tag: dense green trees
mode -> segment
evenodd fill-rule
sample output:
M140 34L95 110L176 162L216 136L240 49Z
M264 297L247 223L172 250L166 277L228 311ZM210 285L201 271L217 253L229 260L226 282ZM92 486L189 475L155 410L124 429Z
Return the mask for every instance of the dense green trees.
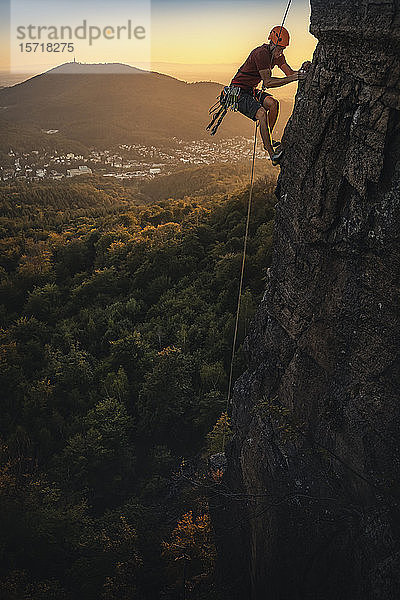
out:
M233 197L221 196L158 200L154 205L140 205L86 184L45 185L28 188L0 187L0 218L2 257L0 273L0 331L1 437L0 506L1 541L0 596L8 600L53 598L57 600L123 599L176 598L177 587L166 583L162 546L190 510L206 519L198 494L179 474L183 457L193 465L207 446L207 436L224 411L235 314L247 199L246 189ZM239 335L241 345L260 296L270 255L274 201L271 182L260 179L256 186ZM200 517L186 518L188 528L202 528ZM234 372L237 376L246 366L240 350ZM203 573L203 559L195 558L194 578ZM212 554L207 542L207 561Z

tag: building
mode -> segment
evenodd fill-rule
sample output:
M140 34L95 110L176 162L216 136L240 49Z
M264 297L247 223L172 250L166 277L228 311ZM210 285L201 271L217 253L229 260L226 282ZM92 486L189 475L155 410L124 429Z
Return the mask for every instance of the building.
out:
M77 168L67 170L67 177L73 177L83 175L92 175L92 170L88 167L84 165L82 165Z

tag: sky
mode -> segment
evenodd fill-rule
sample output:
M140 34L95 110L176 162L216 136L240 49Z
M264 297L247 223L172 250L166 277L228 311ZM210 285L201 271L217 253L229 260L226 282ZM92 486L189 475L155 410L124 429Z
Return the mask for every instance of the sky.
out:
M16 25L23 16L28 19L26 6L41 14L39 23L46 23L46 15L57 7L60 23L78 25L85 19L101 26L121 24L131 19L134 25L146 22L146 30L151 30L144 45L136 41L99 39L89 46L87 42L75 44L77 60L83 62L121 62L164 72L189 80L224 80L242 63L252 48L264 42L271 27L280 24L287 4L287 0L191 0L57 0L0 0L0 71L10 70L10 56L12 69L27 72L40 72L58 64L71 60L71 54L56 55L44 52L29 56L18 49L19 40L10 35L10 11L14 16L12 22ZM293 0L285 25L291 33L292 42L286 53L287 62L294 68L298 68L303 60L311 58L317 40L309 33L309 0ZM10 55L10 39L12 51Z

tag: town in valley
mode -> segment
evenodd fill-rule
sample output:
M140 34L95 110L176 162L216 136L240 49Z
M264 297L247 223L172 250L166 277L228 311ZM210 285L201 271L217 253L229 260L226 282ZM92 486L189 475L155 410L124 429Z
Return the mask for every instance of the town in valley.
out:
M252 158L252 140L241 137L225 139L214 142L204 140L186 141L173 138L168 148L163 147L147 146L140 144L122 144L112 149L92 149L85 154L70 152L63 153L56 150L37 149L26 152L19 152L11 148L0 166L0 180L4 182L12 180L30 182L35 182L46 179L55 180L95 175L123 180L151 179L161 175L169 175L190 166L202 166L219 163L235 163ZM265 153L260 147L257 152L257 158L265 158ZM48 130L49 135L57 134L58 130Z

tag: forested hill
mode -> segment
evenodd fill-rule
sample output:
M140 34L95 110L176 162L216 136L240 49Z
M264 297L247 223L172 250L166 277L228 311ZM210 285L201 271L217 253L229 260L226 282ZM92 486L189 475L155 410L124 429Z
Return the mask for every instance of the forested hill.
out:
M212 582L214 552L206 504L198 486L189 485L188 471L181 465L191 465L190 478L196 478L195 468L216 433L207 438L224 409L247 201L246 189L233 196L219 193L203 198L167 199L143 206L109 182L99 190L89 183L62 183L22 187L0 186L1 263L0 268L0 343L1 427L0 512L1 538L0 597L9 600L81 600L176 599L181 595L182 562L176 561L177 536L191 559L187 566L187 583L196 598L216 598ZM260 180L256 187L247 273L240 324L240 343L264 286L265 269L269 262L274 211L273 180ZM240 352L234 373L242 372L243 362Z
M72 74L66 64L14 86L0 90L0 125L2 132L0 151L8 151L10 147L21 149L43 147L75 148L96 146L103 147L119 144L143 143L147 145L169 144L172 137L188 140L210 138L205 128L209 121L208 108L214 103L222 88L220 84L207 82L187 83L163 74L143 71L124 65L115 65L110 73L110 65L75 65ZM252 122L240 115L231 113L217 134L221 137L231 138L237 136L252 137ZM281 120L286 123L292 109L291 103L282 102ZM58 134L49 137L41 130L59 130Z

